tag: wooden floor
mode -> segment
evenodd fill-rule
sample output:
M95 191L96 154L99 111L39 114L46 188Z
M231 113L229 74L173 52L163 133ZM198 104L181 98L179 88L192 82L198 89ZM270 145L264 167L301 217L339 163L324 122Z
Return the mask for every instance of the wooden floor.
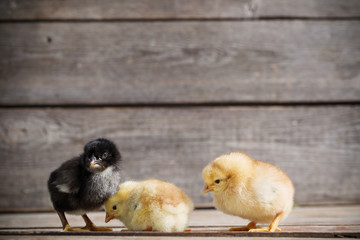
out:
M216 210L210 209L203 209L195 210L191 216L189 223L191 232L173 233L145 232L120 231L125 228L119 221L114 220L107 224L104 223L104 212L89 213L89 217L99 226L114 227L114 232L61 233L60 221L55 213L4 213L0 214L0 239L62 239L65 235L67 239L80 239L98 238L100 235L102 239L119 239L119 237L135 239L165 239L174 238L179 239L196 237L196 239L207 238L225 239L233 237L250 237L253 239L266 239L274 237L282 237L282 239L305 238L360 238L360 205L354 205L350 206L333 206L311 207L301 207L295 208L288 218L281 225L282 232L266 233L230 232L229 227L244 225L248 221L232 216L226 215ZM77 216L69 216L68 220L73 227L80 227L83 225L82 218Z

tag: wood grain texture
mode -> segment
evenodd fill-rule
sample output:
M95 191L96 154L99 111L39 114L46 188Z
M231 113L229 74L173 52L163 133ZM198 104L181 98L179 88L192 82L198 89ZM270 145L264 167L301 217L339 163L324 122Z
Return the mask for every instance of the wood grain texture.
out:
M146 237L142 236L121 236L121 239L142 240L161 240L165 239L176 240L187 240L191 239L196 240L213 239L215 238L221 240L233 240L235 237L215 236L201 237L177 236L170 237L170 236L163 237L157 236L159 237L151 236ZM33 236L15 235L10 235L6 236L0 236L0 239L9 240L7 239L16 240L25 240L34 239ZM36 240L59 240L64 239L64 236L59 235L57 236L36 236ZM89 240L89 236L66 236L66 240ZM118 240L120 236L117 235L113 236L101 236L101 239L108 240ZM251 237L251 239L256 240L267 240L274 239L274 237L268 236L266 237ZM281 240L298 240L300 237L282 237ZM340 236L335 234L331 237L327 236L326 239L339 239ZM323 240L325 236L320 236L318 237L312 237L311 240ZM99 238L99 236L94 236L90 239L95 239ZM341 236L342 238L346 238L345 236ZM347 237L351 238L350 236Z
M150 1L144 0L120 0L122 1L112 0L103 1L97 0L54 0L50 1L44 0L2 0L0 3L0 19L4 20L17 19L41 20L62 19L93 19L97 20L110 19L211 19L216 18L220 19L225 18L259 18L268 17L272 18L285 17L309 17L313 18L322 17L360 17L360 3L356 0L264 0L216 0L212 1L200 0L154 0Z
M24 236L40 239L56 239L66 236L67 239L99 238L106 239L113 239L121 237L132 237L132 239L166 239L174 237L178 237L178 239L197 237L196 239L205 239L210 237L223 239L223 237L250 237L253 239L265 239L277 237L284 239L290 239L293 237L320 238L347 237L360 237L360 229L359 206L344 206L340 207L329 207L295 208L288 218L280 224L282 232L272 233L229 232L230 227L246 225L247 221L238 217L227 215L215 210L195 210L191 215L189 221L189 226L190 232L170 233L131 231L122 232L124 226L118 221L111 221L110 224L104 224L104 212L100 212L90 213L89 216L97 226L113 227L113 232L61 233L60 222L56 213L36 214L0 214L0 237L7 236L13 239L25 239ZM73 216L69 215L69 221L72 226L81 227L84 225L80 216ZM320 218L325 222L319 224Z
M1 194L0 209L50 207L46 184L49 173L67 159L79 154L87 141L96 137L107 137L115 141L124 158L124 179L142 179L154 177L173 182L186 191L195 203L208 203L212 201L210 194L202 195L203 182L201 172L204 166L219 155L233 151L243 151L258 159L273 163L283 169L293 180L296 190L295 198L297 203L348 202L359 202L360 163L358 157L360 149L360 107L354 106L299 107L217 107L177 108L124 108L14 109L0 109L0 190Z
M295 207L289 216L285 220L281 222L281 227L303 227L303 231L306 231L306 227L313 226L319 227L332 226L360 226L360 205L354 205L352 206ZM0 214L0 230L21 228L22 229L60 229L61 226L59 218L55 212L51 213L28 213L6 214ZM189 222L189 226L193 228L220 228L240 226L248 224L248 220L243 219L235 216L227 215L217 210L212 209L210 210L196 210L190 215ZM100 211L98 212L92 212L88 214L89 218L98 226L117 228L123 228L125 227L119 220L113 220L106 224L104 222L106 212ZM83 219L79 216L71 215L66 216L73 227L82 227L84 223Z
M134 22L112 23L0 23L0 104L8 105L97 104L170 103L221 103L234 102L238 103L257 102L343 102L360 100L360 50L358 42L360 38L360 21L259 21L237 22L197 21L193 22Z
M111 237L115 236L122 237L145 237L145 239L151 239L154 237L158 238L177 237L200 237L204 238L211 237L268 237L270 236L274 238L290 238L294 237L301 238L360 238L360 227L346 226L344 227L309 227L307 233L302 227L299 231L299 227L287 228L283 228L284 230L280 232L274 232L270 233L264 232L257 232L257 233L242 231L228 231L229 228L201 229L191 229L191 231L183 232L166 232L144 231L120 231L98 232L62 232L58 230L51 230L47 229L41 230L34 229L16 230L8 230L0 231L0 235L17 236L41 236L40 239L44 236L55 236L70 237L70 239L80 236L86 236L90 238L97 238L106 236Z

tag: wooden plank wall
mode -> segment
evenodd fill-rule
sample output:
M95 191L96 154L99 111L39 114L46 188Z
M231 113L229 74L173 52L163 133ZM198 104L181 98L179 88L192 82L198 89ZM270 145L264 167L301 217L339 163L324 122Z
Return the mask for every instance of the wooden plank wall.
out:
M233 151L244 151L256 158L276 164L288 173L296 187L295 201L299 204L338 204L360 202L360 66L360 0L217 0L213 1L191 0L116 1L84 0L5 0L0 3L0 211L51 209L45 184L49 173L62 162L81 152L84 144L90 139L101 136L110 138L117 144L124 158L125 179L140 179L154 177L174 182L188 193L198 206L211 204L211 195L201 195L202 186L201 170L210 161L219 155Z

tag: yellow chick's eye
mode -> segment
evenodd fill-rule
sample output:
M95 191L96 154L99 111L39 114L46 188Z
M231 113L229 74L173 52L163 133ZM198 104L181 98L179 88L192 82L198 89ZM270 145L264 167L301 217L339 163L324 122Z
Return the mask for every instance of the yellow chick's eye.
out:
M118 209L117 208L117 206L115 205L111 208L114 210Z
M215 182L217 184L221 183L220 182L220 179L216 179Z

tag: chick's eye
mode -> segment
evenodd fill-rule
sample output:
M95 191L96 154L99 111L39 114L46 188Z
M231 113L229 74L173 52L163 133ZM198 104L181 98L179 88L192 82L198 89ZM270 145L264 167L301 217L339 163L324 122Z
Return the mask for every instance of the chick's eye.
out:
M219 178L218 180L217 178L215 181L216 184L219 184L220 182Z
M112 210L116 210L117 208L115 204L112 208L114 209Z
M108 157L108 153L106 151L102 156L103 159Z

